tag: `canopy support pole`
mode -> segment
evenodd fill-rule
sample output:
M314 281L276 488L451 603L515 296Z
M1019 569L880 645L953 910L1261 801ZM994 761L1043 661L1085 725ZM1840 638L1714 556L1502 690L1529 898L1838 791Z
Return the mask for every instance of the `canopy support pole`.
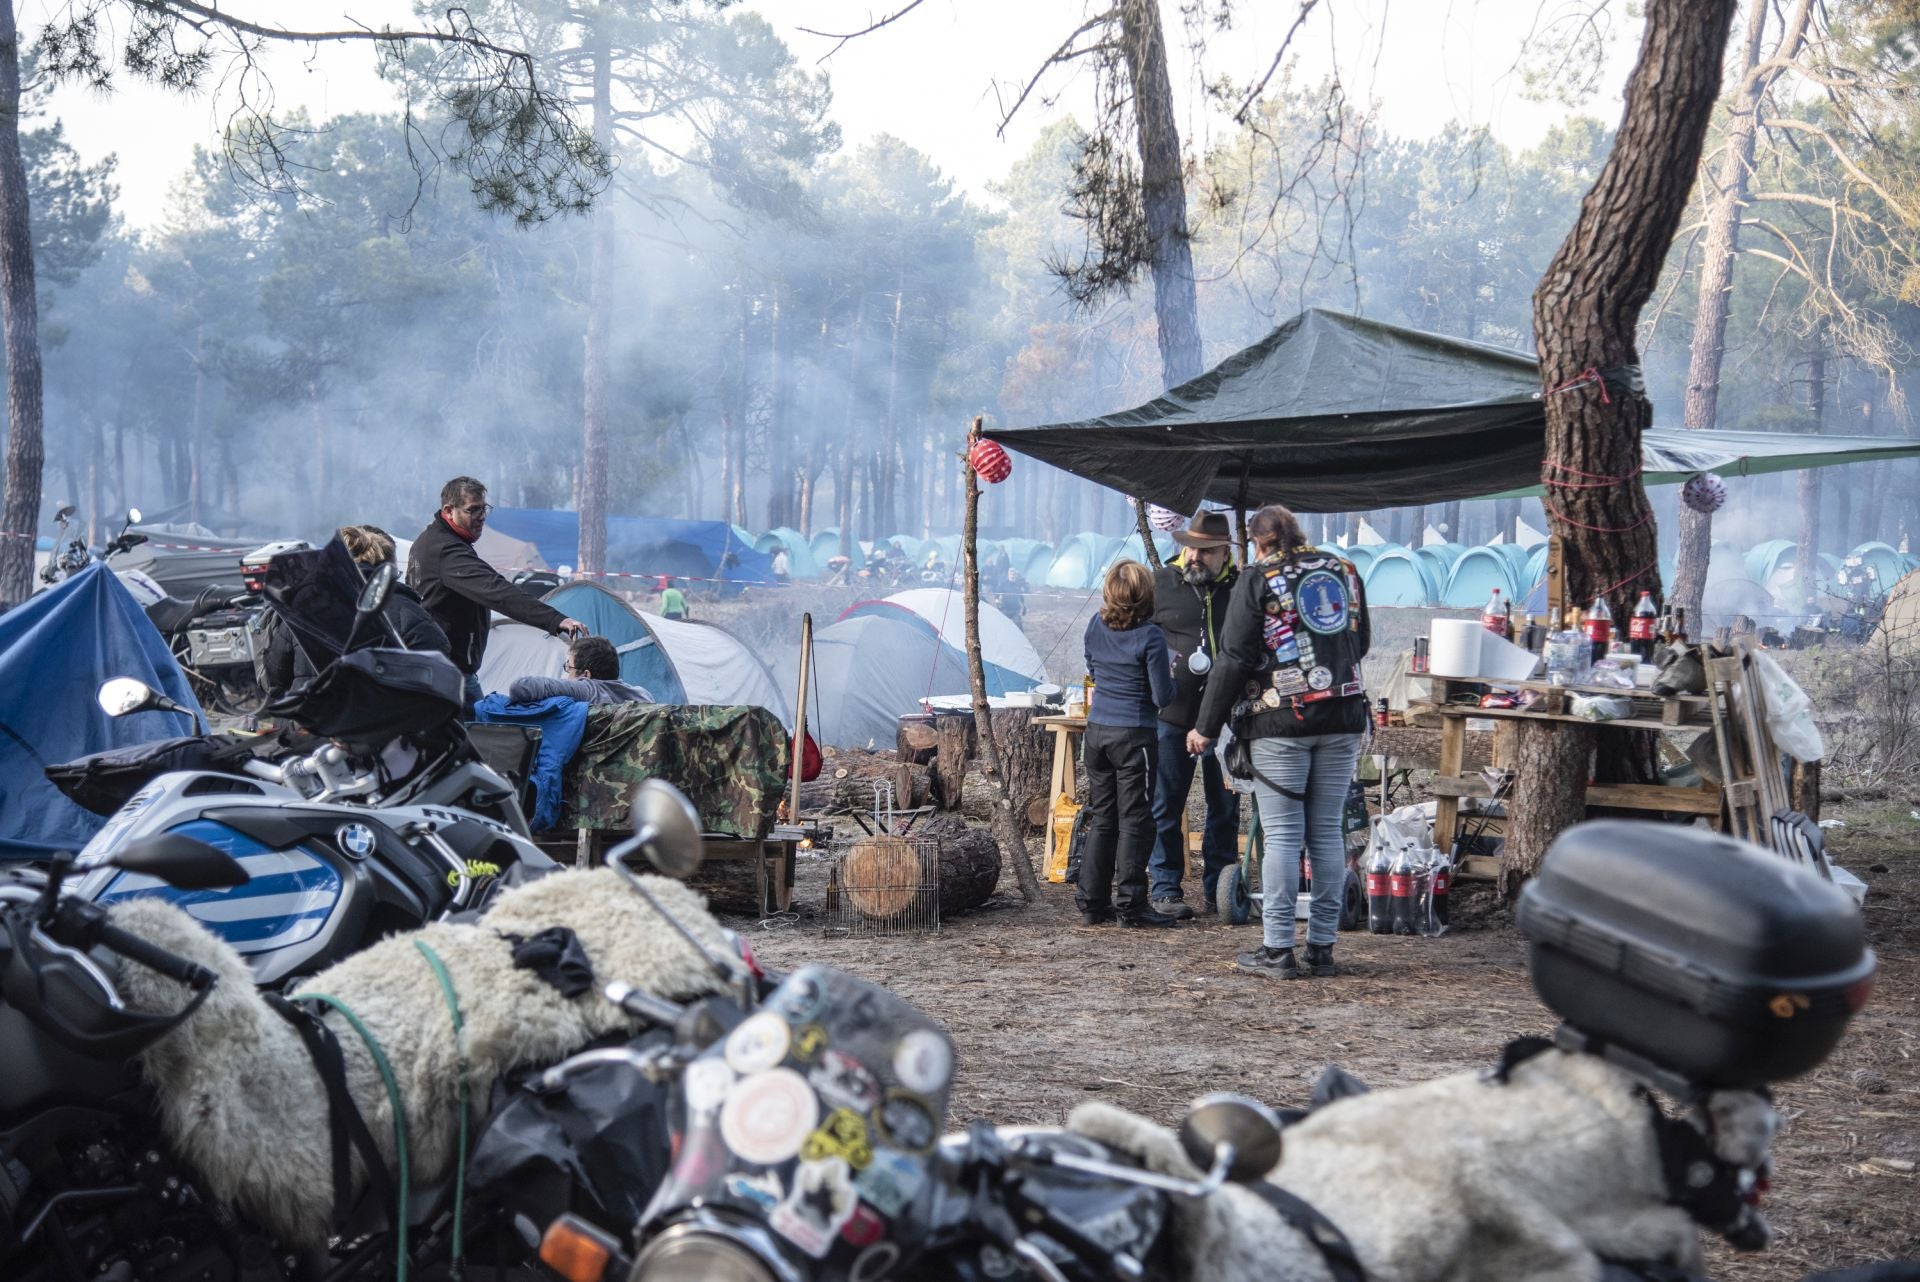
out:
M1001 852L1003 864L1012 865L1023 901L1038 900L1041 891L1032 867L1021 828L1026 818L1015 814L988 704L979 629L979 586L977 536L980 487L971 459L972 446L979 441L984 417L976 416L972 421L962 459L965 490L964 523L962 542L966 653L976 737L992 792L990 825Z
M800 796L804 770L804 753L807 740L807 705L813 644L813 627L810 613L803 613L794 729L792 748L790 795L788 809L789 821L798 824L800 817Z
M1250 475L1250 459L1243 459L1240 481L1235 506L1235 531L1237 564L1243 570L1248 563L1247 511Z

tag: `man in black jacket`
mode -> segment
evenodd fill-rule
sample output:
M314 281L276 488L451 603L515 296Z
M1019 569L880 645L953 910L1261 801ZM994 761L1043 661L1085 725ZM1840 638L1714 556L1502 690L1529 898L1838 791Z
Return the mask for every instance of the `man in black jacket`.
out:
M485 652L492 611L555 634L585 635L588 628L513 585L482 559L474 549L490 510L484 485L473 477L457 476L442 487L439 512L413 543L406 580L418 590L427 608L448 635L452 659L466 677L466 715L483 694L477 675Z
M1182 821L1197 761L1186 749L1186 734L1195 724L1208 669L1219 652L1218 637L1237 572L1230 559L1231 534L1225 514L1202 510L1188 527L1172 536L1184 549L1173 563L1155 572L1155 623L1161 627L1172 655L1177 692L1175 701L1160 710L1158 766L1153 804L1156 838L1150 862L1150 900L1156 913L1190 919L1195 911L1183 901L1182 883L1186 859ZM1239 798L1227 785L1217 756L1209 752L1199 760L1206 798L1201 912L1212 912L1219 872L1238 858Z

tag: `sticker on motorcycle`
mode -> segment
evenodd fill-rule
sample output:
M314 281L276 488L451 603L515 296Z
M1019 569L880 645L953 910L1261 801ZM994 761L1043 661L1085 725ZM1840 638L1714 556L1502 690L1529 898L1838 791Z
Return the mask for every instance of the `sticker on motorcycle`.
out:
M854 1211L841 1228L840 1237L854 1247L868 1247L878 1242L885 1234L886 1225L879 1215L868 1206L856 1206Z
M857 1114L867 1114L880 1100L880 1089L872 1074L855 1058L843 1052L830 1050L824 1053L821 1063L808 1074L808 1079L822 1098L833 1105L850 1109Z
M784 1200L785 1192L777 1173L771 1171L756 1175L733 1174L726 1178L725 1187L728 1195L739 1201L752 1205L764 1212L770 1212Z
M816 1023L809 1023L796 1028L793 1034L792 1050L795 1057L803 1061L812 1061L827 1044L828 1036L824 1028Z
M741 1159L757 1165L772 1165L794 1157L818 1122L819 1103L810 1085L795 1071L779 1067L744 1079L731 1090L720 1113L720 1133L728 1148Z
M710 1116L721 1108L737 1078L732 1068L720 1058L702 1057L689 1064L682 1079L682 1089L690 1116Z
M900 1257L900 1249L890 1242L881 1242L869 1247L854 1260L848 1271L849 1282L877 1282L889 1276Z
M931 1150L937 1137L934 1119L926 1105L915 1097L899 1092L891 1093L874 1119L882 1139L894 1147L910 1152L925 1152Z
M821 1161L831 1158L841 1159L854 1169L863 1169L872 1161L873 1152L865 1121L849 1109L839 1107L819 1127L806 1137L799 1150L802 1160Z
M742 1074L758 1073L775 1067L785 1058L791 1043L791 1035L787 1024L772 1012L761 1012L750 1017L734 1029L727 1039L724 1053L726 1061L733 1069Z
M931 1095L947 1086L952 1070L952 1050L946 1039L930 1029L919 1029L908 1033L901 1039L894 1056L895 1074L902 1085L914 1092Z
M808 1023L816 1019L826 1005L826 995L818 979L805 975L796 975L788 979L782 986L780 994L780 1008L791 1023L798 1024Z
M897 1217L903 1213L925 1185L926 1177L921 1163L907 1155L882 1148L875 1151L871 1162L855 1179L861 1198L888 1217Z
M814 1258L823 1258L831 1248L841 1227L852 1215L857 1203L848 1165L838 1157L802 1162L796 1171L791 1195L769 1213L768 1222L774 1231Z

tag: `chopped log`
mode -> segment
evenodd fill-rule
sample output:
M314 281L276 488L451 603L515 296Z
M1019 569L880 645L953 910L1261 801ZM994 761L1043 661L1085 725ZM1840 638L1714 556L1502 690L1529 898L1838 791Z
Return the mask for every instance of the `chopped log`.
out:
M1049 732L1032 724L1034 710L1030 708L995 709L991 714L1003 770L1006 774L1007 793L1014 805L1014 812L1032 828L1045 823L1045 810L1051 779L1053 738ZM1041 813L1035 817L1031 804L1038 799Z
M860 914L874 920L889 920L908 911L931 878L921 865L922 847L906 838L883 834L863 837L853 843L840 867L840 891Z
M911 809L931 804L933 779L927 766L901 762L891 753L851 749L829 749L819 777L800 786L801 813L811 815L822 814L867 813L873 809L875 782L891 783L896 809Z
M943 918L978 908L991 896L999 880L1003 867L998 845L990 831L956 816L935 814L917 827L913 835L939 841L940 856L940 907Z
M937 752L939 737L929 714L915 713L903 715L898 722L896 742L896 755L903 761L931 765Z
M935 760L932 767L935 804L946 810L959 809L967 765L974 755L976 747L972 711L945 710L933 713L932 727L936 736Z

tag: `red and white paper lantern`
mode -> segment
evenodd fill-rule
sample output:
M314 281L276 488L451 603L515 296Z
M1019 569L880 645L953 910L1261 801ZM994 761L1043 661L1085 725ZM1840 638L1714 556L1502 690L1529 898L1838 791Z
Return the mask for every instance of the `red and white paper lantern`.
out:
M1155 530L1165 533L1170 533L1183 529L1187 521L1181 514L1155 504L1149 504L1147 508L1148 524Z
M997 484L1005 480L1011 473L1011 461L1006 451L996 442L983 438L975 442L969 450L968 459L971 467L987 484Z

